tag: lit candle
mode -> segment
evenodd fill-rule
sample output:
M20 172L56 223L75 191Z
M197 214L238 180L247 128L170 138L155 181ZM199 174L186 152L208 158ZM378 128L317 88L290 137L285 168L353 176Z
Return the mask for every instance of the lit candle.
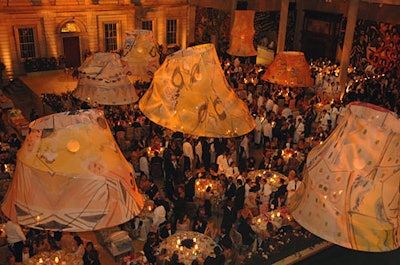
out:
M193 242L196 242L198 240L195 238L193 238Z
M181 244L181 240L179 238L177 241L178 246L179 245Z
M180 248L180 251L183 251L183 246L180 246L179 250Z
M257 220L257 224L258 222L260 225L261 221L261 218L258 218Z
M277 215L277 217L280 217L280 212L278 212Z
M41 258L39 258L39 263L43 263L43 259Z
M194 246L196 251L197 249L198 251L198 245L197 244Z
M59 257L57 255L55 258L55 263L58 264L59 262Z

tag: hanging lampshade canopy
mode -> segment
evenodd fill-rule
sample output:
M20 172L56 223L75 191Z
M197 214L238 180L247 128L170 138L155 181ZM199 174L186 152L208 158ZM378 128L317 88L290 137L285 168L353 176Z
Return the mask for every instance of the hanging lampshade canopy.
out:
M204 44L178 51L170 55L156 72L153 80L149 88L139 102L140 109L150 120L174 131L178 131L196 136L223 137L231 137L243 135L253 130L255 122L248 109L247 105L240 99L229 85L225 77L213 44Z
M268 82L277 84L289 87L309 87L313 86L313 81L311 77L311 72L310 67L305 58L304 53L295 51L285 51L277 54L271 64L267 67L262 79Z
M382 252L394 250L400 247L399 242L400 234L399 211L400 199L399 195L400 179L400 122L395 115L388 110L371 104L357 102L348 106L345 114L336 128L325 142L312 149L307 158L304 172L304 178L299 188L289 200L289 208L296 221L302 226L319 237L344 247L355 250L373 252Z
M79 69L79 77L77 86L73 93L73 96L91 104L114 105L123 105L132 103L137 101L138 97L135 89L124 71L124 67L121 61L119 54L113 53L106 53L100 52L88 57Z
M91 109L72 112L59 113L43 117L32 122L29 126L30 130L22 146L17 154L17 161L12 183L4 200L2 206L3 213L14 221L22 225L33 228L60 231L90 231L115 226L128 221L139 214L144 204L143 198L136 185L134 173L131 166L125 159L114 139L103 113L98 110Z
M158 51L157 44L153 37L153 32L149 30L134 30L126 32L125 37L125 42L123 52L121 59L126 65L125 71L129 79L133 82L137 80L149 81L154 76L154 72L159 68L159 61L160 57Z
M235 10L234 21L231 31L230 42L230 46L226 53L234 56L245 57L253 56L257 55L257 51L255 50L253 42L255 33L254 26L254 20L255 10Z

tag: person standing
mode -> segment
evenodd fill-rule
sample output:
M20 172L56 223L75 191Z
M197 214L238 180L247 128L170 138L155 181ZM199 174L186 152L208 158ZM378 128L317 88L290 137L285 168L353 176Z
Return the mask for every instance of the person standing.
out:
M19 224L13 222L12 220L8 219L8 220L4 227L5 233L6 231L8 245L10 250L13 254L15 256L15 260L17 264L21 263L22 265L22 257L24 245L25 240L26 242L26 237L21 228Z

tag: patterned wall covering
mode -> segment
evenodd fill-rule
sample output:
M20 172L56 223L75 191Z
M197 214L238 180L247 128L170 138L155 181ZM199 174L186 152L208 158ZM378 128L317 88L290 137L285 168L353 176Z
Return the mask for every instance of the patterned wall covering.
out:
M365 69L367 65L372 65L374 67L377 74L392 72L398 76L400 75L400 58L399 54L400 50L400 24L395 25L389 23L364 20L358 20L357 22L351 54L351 61L352 65Z
M219 38L216 40L217 52L225 52L229 45L230 25L231 15L220 10L209 8L198 7L196 10L196 19L195 40L196 44L212 42L211 36L215 34ZM273 48L276 48L279 24L279 19L280 15L279 11L272 11L270 12L256 12L254 20L255 35L254 40L254 46L261 45L266 46L273 41ZM296 12L294 9L290 9L288 15L286 42L286 46L285 50L293 50L293 44L296 16Z
M279 27L280 15L280 11L273 11L269 12L256 12L254 21L255 25L255 29L256 33L254 38L255 46L260 45L264 46L270 45L272 40L275 44L273 48L276 48ZM288 12L288 16L286 34L285 50L290 51L294 50L294 38L296 18L296 9L290 8ZM266 45L265 41L268 40L267 45Z
M208 43L213 42L213 35L217 37L214 43L216 47L218 52L222 51L222 52L226 51L229 45L230 26L231 20L231 15L223 11L211 8L206 8L198 7L196 10L196 19L195 40L196 44Z

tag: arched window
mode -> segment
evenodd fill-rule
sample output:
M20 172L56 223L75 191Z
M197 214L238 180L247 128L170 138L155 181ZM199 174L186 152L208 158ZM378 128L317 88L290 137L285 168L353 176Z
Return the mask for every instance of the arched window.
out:
M78 25L74 22L68 22L66 23L65 23L61 29L61 33L68 33L79 32L81 31Z

